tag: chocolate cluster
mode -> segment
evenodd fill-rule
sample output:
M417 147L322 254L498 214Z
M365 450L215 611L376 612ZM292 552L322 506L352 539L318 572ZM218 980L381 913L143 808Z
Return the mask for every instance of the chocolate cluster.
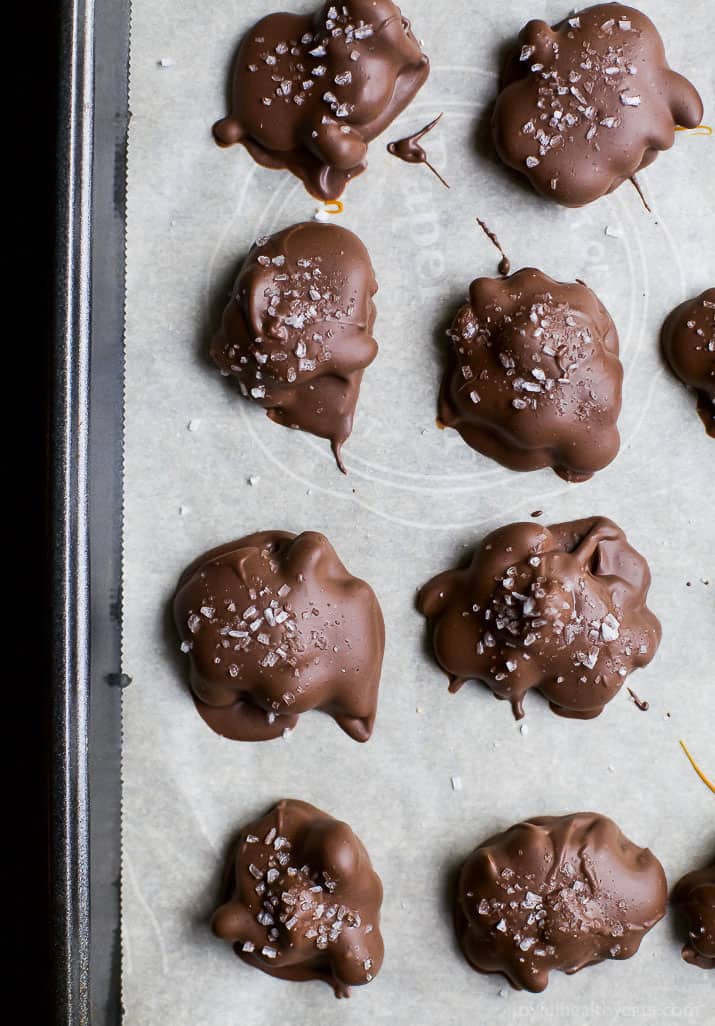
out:
M459 310L448 334L451 346L438 404L441 423L457 429L468 445L511 469L525 471L551 467L567 481L585 481L616 458L620 442L616 423L620 412L623 369L619 359L618 335L612 319L596 295L583 282L559 283L535 268L525 268L506 278L477 278L470 286L470 301Z
M349 736L362 743L370 738L374 724L384 646L384 625L379 603L369 584L349 574L325 536L312 531L299 535L267 530L210 550L191 564L180 579L174 600L174 616L182 650L190 661L190 686L200 715L217 733L236 740L255 741L277 738L294 728L301 713L316 708L329 713Z
M243 828L228 867L221 906L215 911L211 925L216 935L232 943L237 955L247 964L282 979L297 981L319 979L332 986L337 997L350 997L350 987L368 984L379 972L383 958L383 943L379 927L383 887L365 848L349 826L305 802L287 799L279 802L267 815Z
M374 360L378 348L372 332L376 314L373 298L378 289L370 258L362 242L346 228L315 222L303 222L256 242L243 264L222 318L222 324L211 345L211 356L223 375L234 378L243 396L263 407L272 421L329 439L339 468L344 472L341 450L352 429L364 369Z
M668 66L662 40L653 23L639 10L607 2L573 13L552 28L543 20L532 20L523 28L506 67L493 114L492 129L497 152L504 163L527 176L534 188L542 195L566 206L580 207L610 192L656 159L658 152L673 146L676 126L697 127L704 113L701 98L692 84Z
M389 0L349 0L345 3L326 3L313 15L271 14L259 21L242 41L234 66L231 115L214 125L214 135L221 145L243 144L257 162L269 168L287 168L299 177L313 195L325 201L339 197L349 181L366 169L368 143L381 133L406 107L429 76L429 62L397 5Z
M593 813L579 813L558 817L539 817L517 824L485 841L468 857L459 875L455 925L463 952L473 968L484 973L503 973L515 988L541 993L548 985L550 972L557 970L572 974L587 966L611 959L627 959L636 953L645 934L666 914L667 886L663 867L650 850L633 845L610 818Z
M598 517L544 527L533 523L517 523L502 527L485 538L466 567L443 572L421 590L417 605L431 623L435 657L450 679L450 691L456 692L468 678L484 682L498 698L510 701L516 719L524 716L523 700L529 689L536 689L548 700L553 711L565 717L589 719L600 714L634 669L648 665L659 646L661 631L659 621L645 605L651 577L646 560L629 545L622 530L609 519Z

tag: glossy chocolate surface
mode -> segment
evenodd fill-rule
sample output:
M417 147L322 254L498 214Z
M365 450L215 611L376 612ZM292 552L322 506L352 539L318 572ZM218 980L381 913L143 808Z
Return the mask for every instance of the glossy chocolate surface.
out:
M181 576L174 600L174 617L182 648L190 662L190 685L198 712L215 732L235 740L256 741L276 738L295 727L301 713L318 708L330 714L344 731L357 741L368 741L374 725L384 645L384 624L378 600L369 585L348 573L327 539L316 531L296 535L280 531L264 531L216 548L199 557Z
M232 943L237 955L247 964L279 978L293 981L322 980L332 986L337 997L350 997L350 987L368 984L379 972L383 959L383 943L379 926L383 889L365 848L349 826L305 802L289 799L280 801L267 815L245 827L240 836L226 872L223 902L213 915L212 928L217 936Z
M494 110L492 126L496 150L504 163L524 174L541 195L567 206L582 206L610 192L654 161L660 151L669 149L674 143L676 124L690 129L700 124L704 105L692 83L669 68L661 37L652 22L638 10L618 4L601 4L573 13L552 28L542 20L531 20L522 30L506 68Z
M341 4L326 3L313 15L274 13L260 20L242 40L234 66L231 114L214 125L215 139L223 146L241 142L257 162L269 168L286 168L296 174L315 197L324 200L340 197L348 182L366 169L368 143L381 133L406 107L429 76L429 64L399 7L390 0L350 0Z
M510 701L516 719L524 716L523 698L530 689L538 689L558 715L586 720L598 716L634 670L651 662L661 640L660 623L646 605L651 573L644 558L629 545L621 529L607 518L598 517L545 527L534 523L515 523L496 530L480 544L467 567L443 572L422 588L418 601L419 610L430 620L435 657L450 679L450 690L456 693L467 679L484 682L498 698Z
M457 933L465 956L476 971L503 973L515 988L539 993L547 987L551 971L559 970L569 974L608 959L628 959L636 953L645 934L666 914L667 886L663 867L649 849L638 847L627 839L612 820L592 812L556 817L538 817L516 825L486 840L467 859L460 874L456 914Z

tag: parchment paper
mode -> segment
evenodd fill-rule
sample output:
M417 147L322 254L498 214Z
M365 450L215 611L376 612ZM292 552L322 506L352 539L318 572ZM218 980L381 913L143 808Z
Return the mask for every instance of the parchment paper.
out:
M354 433L345 449L349 477L337 473L326 442L278 427L236 395L206 361L207 341L238 265L254 238L313 215L317 205L289 173L259 169L240 146L224 153L211 141L210 126L225 110L226 73L237 39L273 6L266 0L181 1L138 0L133 4L127 296L125 666L134 681L124 694L123 987L127 1026L327 1026L333 1023L438 1026L553 1021L603 1026L627 1021L715 1023L712 975L683 964L670 917L649 934L636 958L590 968L571 978L555 972L543 996L514 992L502 977L475 975L456 948L446 895L448 875L482 838L529 815L595 810L612 816L634 842L654 848L672 883L715 851L714 798L696 777L676 743L681 736L711 775L715 769L713 702L715 682L715 449L695 413L695 400L663 367L656 340L671 307L714 283L715 139L685 135L640 178L654 213L648 215L630 185L581 211L565 211L542 201L496 163L485 140L484 111L494 95L500 48L531 16L556 21L567 12L561 3L520 0L509 4L408 0L403 5L432 62L431 76L413 104L370 150L369 171L348 187L343 222L367 244L378 275L378 358L365 376ZM529 696L523 730L485 688L472 684L453 697L425 646L424 624L414 609L415 590L497 526L542 510L544 524L599 513L613 517L651 562L651 605L664 622L664 642L652 665L628 681L652 706L640 713L623 690L599 719L587 723L556 718L537 694ZM251 745L222 740L208 729L193 707L167 610L178 574L193 557L214 545L265 528L324 531L352 572L369 580L380 598L387 623L387 646L376 731L365 747L352 742L327 716L306 713L290 740ZM614 464L586 484L566 485L550 471L516 475L473 452L455 434L434 425L444 329L474 276L496 273L497 256L474 223L479 215L496 231L516 267L533 263L559 279L582 278L597 291L618 324L626 373L621 452ZM229 837L282 796L301 797L352 823L384 881L385 964L376 981L339 1004L324 983L282 983L245 966L207 930ZM715 116L710 3L644 0L640 5L660 26L672 66L692 77L705 98L706 122ZM453 186L449 192L423 167L407 166L385 153L386 142L420 127L443 109L444 121L427 140L429 155ZM279 6L304 11L313 4L284 0Z

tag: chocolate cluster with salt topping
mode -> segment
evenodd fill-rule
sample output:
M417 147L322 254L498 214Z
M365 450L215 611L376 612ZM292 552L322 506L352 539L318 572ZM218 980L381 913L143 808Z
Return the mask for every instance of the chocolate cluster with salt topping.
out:
M576 12L553 27L541 20L531 20L523 29L504 72L491 123L497 152L504 163L526 175L535 189L542 195L566 206L579 207L607 194L655 160L659 152L673 146L676 126L695 128L703 116L702 100L692 84L668 66L662 40L653 23L637 9L607 2Z
M623 369L619 359L618 331L599 298L583 283L559 283L535 268L525 268L506 278L479 277L470 285L470 300L459 311L449 331L450 347L439 402L439 417L444 425L456 428L471 447L513 470L528 471L551 466L560 477L573 482L586 480L614 460L620 445L617 421L620 412Z
M235 740L256 741L279 737L294 728L301 713L315 708L328 712L348 735L360 742L368 741L374 725L384 645L384 624L378 600L367 583L349 574L326 537L313 531L297 535L267 530L210 550L190 565L181 577L174 600L174 617L182 648L190 663L190 684L198 712L215 732Z
M339 468L345 472L341 454L342 446L351 433L364 370L375 358L378 346L372 334L376 314L373 298L378 288L368 251L357 236L345 228L317 222L302 222L256 242L244 262L223 315L221 328L211 342L211 356L223 375L234 377L243 396L263 407L272 421L329 439Z
M305 802L289 799L280 801L268 814L243 829L227 870L222 904L213 915L212 928L216 935L231 942L242 961L273 976L292 981L322 980L332 986L337 997L350 997L350 987L368 984L379 972L383 959L383 943L379 927L383 889L365 848L349 826Z
M664 324L661 338L664 354L674 374L685 384L694 389L697 395L697 409L709 436L715 437L715 288L709 288L697 297L681 304L673 310Z
M419 610L430 620L435 657L450 679L450 691L457 692L468 678L484 682L498 698L510 701L516 719L524 717L523 699L529 689L537 689L548 700L553 711L565 717L589 719L599 715L633 670L650 663L661 639L660 623L646 605L651 573L645 559L629 545L621 528L606 518L596 517L547 527L532 523L515 523L496 530L482 542L467 567L444 572L425 585L418 598Z
M666 914L667 886L663 867L650 850L633 845L610 818L593 813L579 813L558 817L540 817L528 820L486 840L467 858L459 877L456 913L457 934L468 962L479 972L504 974L515 989L542 992L548 984L550 971L558 970L571 974L587 966L611 959L628 959L636 953L645 934Z
M347 183L366 169L368 143L381 133L406 107L429 76L429 63L400 8L390 0L350 0L346 3L325 3L314 15L272 14L260 20L242 41L235 63L231 115L214 125L214 136L222 146L241 142L257 162L269 168L287 168L301 179L310 193L323 201L340 197Z
M682 912L688 927L688 939L682 949L682 957L688 963L703 969L715 969L715 862L707 868L689 873L680 880L673 891L672 898L673 902Z

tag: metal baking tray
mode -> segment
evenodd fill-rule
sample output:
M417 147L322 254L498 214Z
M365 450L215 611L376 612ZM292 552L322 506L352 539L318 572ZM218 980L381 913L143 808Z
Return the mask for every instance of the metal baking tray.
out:
M128 108L129 3L124 0L64 0L61 15L58 141L56 280L51 392L52 469L50 489L53 559L51 568L52 644L51 919L55 1022L60 1026L109 1026L120 1022L121 684L121 596L125 166Z

